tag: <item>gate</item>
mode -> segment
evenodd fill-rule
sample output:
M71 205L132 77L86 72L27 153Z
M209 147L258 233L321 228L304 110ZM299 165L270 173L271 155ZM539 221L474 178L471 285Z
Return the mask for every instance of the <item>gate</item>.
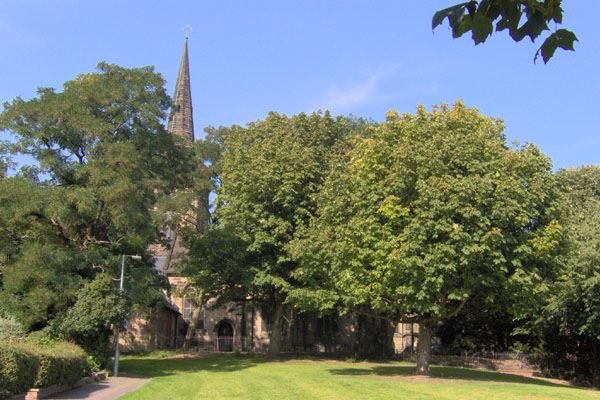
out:
M217 346L216 350L219 352L232 352L233 350L233 336L219 336L217 339Z
M232 325L228 321L222 320L217 326L217 346L216 350L220 352L232 352L234 345L233 341L234 337L234 333Z

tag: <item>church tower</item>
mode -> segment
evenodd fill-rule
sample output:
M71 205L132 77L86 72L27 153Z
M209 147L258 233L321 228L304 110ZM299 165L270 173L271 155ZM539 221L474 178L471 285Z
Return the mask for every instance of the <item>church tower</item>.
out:
M194 140L193 113L191 92L188 51L188 39L186 36L184 44L183 52L176 82L173 97L173 104L169 115L167 129L169 133L182 137L187 145L191 145Z
M194 138L193 113L191 91L189 62L188 51L188 39L186 35L183 51L174 89L171 108L168 119L167 128L168 133L183 139L182 144L185 146L192 146ZM157 270L166 275L173 276L177 275L173 265L173 261L186 252L182 244L180 233L177 229L166 228L164 234L164 239L169 243L169 247L158 246L153 249L155 254Z

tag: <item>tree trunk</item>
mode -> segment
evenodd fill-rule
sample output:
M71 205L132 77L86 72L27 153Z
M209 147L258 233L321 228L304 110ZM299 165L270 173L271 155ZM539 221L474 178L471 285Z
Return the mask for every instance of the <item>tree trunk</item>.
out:
M279 356L281 349L282 320L283 314L283 306L282 301L276 300L275 310L271 335L270 337L269 354L270 356L275 357Z
M201 311L202 305L195 305L192 311L190 322L187 329L185 338L182 347L183 351L188 351L191 346L192 339L193 339L196 333L196 330Z
M293 337L294 329L294 325L295 321L294 316L294 311L291 307L289 313L289 318L287 326L287 337L288 343L290 343L293 350L295 347L295 337Z
M256 311L256 306L254 298L252 298L252 312L251 319L250 346L250 350L253 351L255 350L255 331Z
M432 329L431 325L422 322L419 326L419 330L417 350L417 365L415 374L429 376L430 374L431 347L432 339Z
M385 357L393 357L395 354L395 347L394 336L399 322L389 320L385 322L387 326L386 327L386 341L384 349Z
M197 216L198 232L202 234L207 234L210 222L210 204L209 200L210 192L209 190L202 190L198 199Z
M593 387L600 389L600 341L596 338L591 338L591 361L592 383Z

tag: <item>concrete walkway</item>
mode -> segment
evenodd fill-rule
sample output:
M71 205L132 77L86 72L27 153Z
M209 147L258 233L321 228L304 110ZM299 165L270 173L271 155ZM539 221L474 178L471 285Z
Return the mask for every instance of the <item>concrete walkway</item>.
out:
M89 384L60 393L47 398L45 398L51 400L66 399L77 400L81 399L94 400L110 400L117 399L125 394L135 390L139 388L149 381L149 379L139 378L125 377L119 376L121 377L110 377L108 380L96 383Z

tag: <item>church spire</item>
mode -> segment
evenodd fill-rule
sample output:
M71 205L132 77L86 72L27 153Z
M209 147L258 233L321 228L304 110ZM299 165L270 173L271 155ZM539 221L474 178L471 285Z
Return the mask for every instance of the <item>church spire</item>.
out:
M193 114L190 84L189 62L188 55L188 39L186 35L182 57L173 95L173 104L169 115L167 129L169 133L183 137L188 145L194 141Z

